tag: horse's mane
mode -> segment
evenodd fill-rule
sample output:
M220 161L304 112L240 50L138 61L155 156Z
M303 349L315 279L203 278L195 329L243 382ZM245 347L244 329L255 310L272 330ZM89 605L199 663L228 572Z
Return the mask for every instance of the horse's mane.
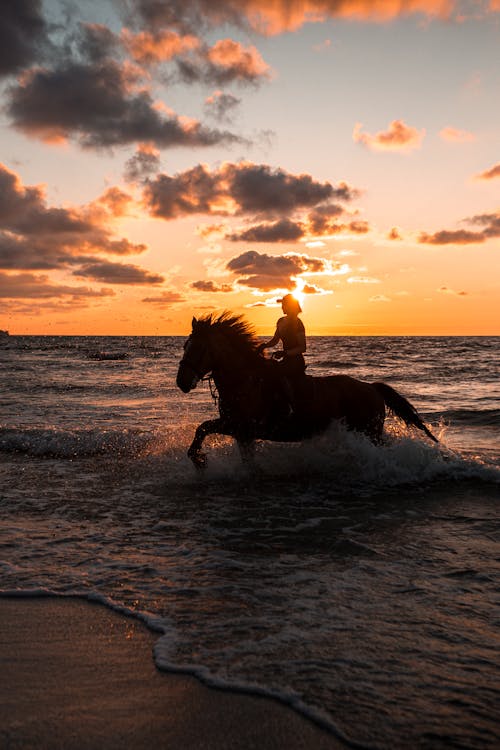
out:
M193 322L193 334L207 334L212 331L216 331L224 335L235 347L255 353L258 345L260 343L252 326L243 316L234 314L229 311L225 311L218 315L214 314L208 314Z

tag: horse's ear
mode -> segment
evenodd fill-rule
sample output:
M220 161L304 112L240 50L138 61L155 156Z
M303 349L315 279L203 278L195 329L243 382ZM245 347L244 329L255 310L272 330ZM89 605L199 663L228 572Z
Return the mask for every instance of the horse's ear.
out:
M192 326L193 330L198 321L197 320L195 316L193 316L192 321Z

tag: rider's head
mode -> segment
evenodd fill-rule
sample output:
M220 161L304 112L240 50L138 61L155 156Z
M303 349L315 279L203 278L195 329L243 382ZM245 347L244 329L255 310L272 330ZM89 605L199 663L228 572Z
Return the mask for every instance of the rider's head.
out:
M302 310L300 304L292 293L287 294L280 300L282 305L283 312L286 314L299 314Z

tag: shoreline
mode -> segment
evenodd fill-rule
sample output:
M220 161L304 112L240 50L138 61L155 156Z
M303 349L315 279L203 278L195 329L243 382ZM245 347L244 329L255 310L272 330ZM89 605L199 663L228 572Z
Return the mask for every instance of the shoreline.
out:
M0 658L2 677L0 684L0 747L49 749L56 748L151 748L225 750L279 750L285 747L290 750L334 750L347 746L338 739L276 699L208 687L192 676L161 671L154 664L152 652L157 636L137 618L114 611L97 602L67 597L5 597L0 598Z

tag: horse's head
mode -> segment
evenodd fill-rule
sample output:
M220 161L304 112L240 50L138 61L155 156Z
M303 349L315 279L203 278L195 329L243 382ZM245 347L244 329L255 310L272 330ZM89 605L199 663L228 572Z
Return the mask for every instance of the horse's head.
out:
M195 388L198 382L212 370L213 365L210 342L210 332L207 326L201 326L194 316L192 322L192 331L184 345L184 353L179 365L176 382L178 387L186 394Z
M259 360L257 349L258 342L250 325L240 316L225 311L220 316L208 315L198 320L193 317L191 334L184 345L184 354L179 365L177 377L177 385L185 393L191 391L203 377L212 372L216 373L220 376L230 370L232 378L244 376L250 367L255 366L255 360Z

